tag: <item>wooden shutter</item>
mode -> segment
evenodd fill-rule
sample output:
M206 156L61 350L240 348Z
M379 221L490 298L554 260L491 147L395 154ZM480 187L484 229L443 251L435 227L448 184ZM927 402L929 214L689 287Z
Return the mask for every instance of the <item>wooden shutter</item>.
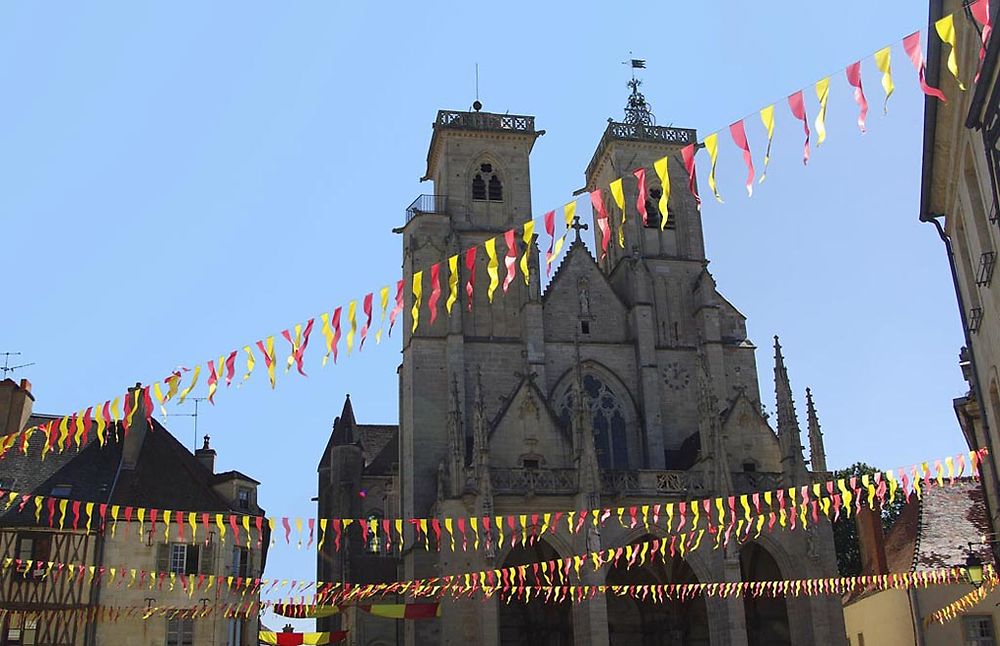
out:
M168 572L170 568L170 558L171 544L167 543L158 543L156 553L156 570L159 572Z
M208 544L199 546L200 555L199 574L211 575L215 573L215 543L210 543Z

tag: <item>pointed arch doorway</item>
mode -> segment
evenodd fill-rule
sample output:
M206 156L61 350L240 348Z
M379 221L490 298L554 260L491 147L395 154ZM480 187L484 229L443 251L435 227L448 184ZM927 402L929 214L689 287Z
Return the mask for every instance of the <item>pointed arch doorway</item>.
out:
M645 601L626 596L619 596L609 591L606 596L609 642L610 646L710 646L707 609L703 595L683 601L675 600L664 602ZM666 563L656 560L649 560L643 567L633 566L630 570L625 559L621 559L609 569L606 579L607 585L626 585L698 583L698 579L689 565L681 557L667 557ZM632 542L644 542L655 538L647 535Z
M744 595L744 607L748 646L790 646L791 642L787 605L784 597L776 597ZM758 581L779 580L783 578L777 563L768 551L757 543L750 542L740 550L741 577L743 581Z
M502 646L527 646L537 644L556 646L571 646L573 642L572 605L569 601L562 603L548 603L536 597L525 603L514 599L509 603L499 599L498 625L499 631L498 643ZM501 567L510 567L553 560L561 557L545 540L540 540L529 546L515 546L505 558Z

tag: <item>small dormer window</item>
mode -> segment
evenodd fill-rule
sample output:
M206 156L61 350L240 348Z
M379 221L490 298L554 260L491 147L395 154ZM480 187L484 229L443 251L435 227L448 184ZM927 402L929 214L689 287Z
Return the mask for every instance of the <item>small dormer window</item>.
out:
M477 172L472 181L472 196L473 200L482 201L491 201L498 202L503 201L503 190L502 183L500 179L493 169L492 164L485 163L480 165L479 172Z
M748 473L755 473L757 469L756 463L750 461L746 461L742 463L743 472Z
M250 510L251 494L250 489L244 487L240 487L237 492L237 506L239 510Z
M524 458L522 462L525 469L530 470L538 470L540 465L538 458Z
M54 497L61 497L65 498L70 496L72 492L72 485L64 484L59 484L54 486L50 494Z

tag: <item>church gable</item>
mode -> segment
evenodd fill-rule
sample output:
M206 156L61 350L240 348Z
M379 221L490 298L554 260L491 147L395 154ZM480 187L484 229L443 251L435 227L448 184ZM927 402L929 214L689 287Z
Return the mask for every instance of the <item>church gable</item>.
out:
M545 402L544 396L531 380L523 380L494 423L490 435L490 466L496 468L517 468L534 463L537 467L550 468L565 468L571 466L572 447L570 437L562 430Z
M732 403L723 420L723 435L726 439L726 450L729 456L731 471L781 472L780 448L777 436L770 427L758 408L742 391Z
M587 341L610 343L627 341L627 309L618 297L582 242L577 241L572 244L543 297L545 340L552 342L571 342L578 337L582 343Z

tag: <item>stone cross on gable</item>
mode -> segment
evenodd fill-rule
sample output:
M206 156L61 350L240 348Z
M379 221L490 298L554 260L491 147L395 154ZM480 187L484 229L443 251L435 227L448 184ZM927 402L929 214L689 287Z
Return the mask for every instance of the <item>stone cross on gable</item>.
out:
M574 216L573 221L570 227L575 230L575 242L581 242L581 236L580 234L581 230L588 230L589 226L585 223L580 223L580 216Z

